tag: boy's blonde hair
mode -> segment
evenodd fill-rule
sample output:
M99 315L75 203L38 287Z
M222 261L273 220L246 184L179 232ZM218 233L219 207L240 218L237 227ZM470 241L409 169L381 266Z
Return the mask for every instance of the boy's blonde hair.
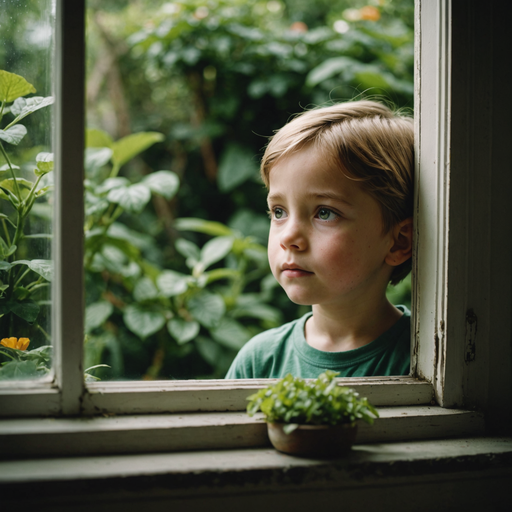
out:
M265 151L261 164L261 176L268 189L270 172L279 159L312 145L337 167L341 170L346 177L359 182L365 191L371 195L379 204L381 208L384 232L387 232L398 223L413 215L414 130L412 119L393 112L390 108L373 101L353 101L308 111L301 113L277 132L271 139ZM406 277L411 268L411 259L394 268L390 280L390 284L396 284Z

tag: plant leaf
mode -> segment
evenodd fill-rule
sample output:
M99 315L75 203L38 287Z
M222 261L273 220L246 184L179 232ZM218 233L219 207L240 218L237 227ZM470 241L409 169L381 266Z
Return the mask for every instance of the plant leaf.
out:
M222 154L220 160L217 180L219 188L222 192L229 192L250 178L258 175L258 166L251 151L237 144L229 144L226 149Z
M114 164L120 167L133 158L157 142L164 140L163 134L156 132L140 132L138 133L129 135L117 141L112 144L113 154L112 159Z
M130 185L130 181L124 177L115 177L107 179L95 189L95 193L99 195L108 192L117 188L126 188Z
M359 65L359 63L350 57L342 56L327 59L310 71L306 79L306 86L313 87L326 80L340 73L341 72Z
M88 175L94 175L96 171L105 165L109 162L113 154L112 149L108 148L87 148L85 151L85 158L84 163L85 169ZM115 177L110 179L116 179Z
M299 427L299 425L295 423L289 423L283 426L283 432L288 435L292 433L294 431Z
M177 342L179 345L184 344L190 341L196 337L200 330L200 326L198 322L194 321L187 321L183 319L179 318L173 318L167 323L167 327L169 332Z
M37 97L25 98L17 98L11 107L11 111L16 117L8 126L13 126L21 120L30 114L38 110L54 103L54 97L41 97Z
M110 302L104 301L100 301L90 305L86 307L85 314L85 332L88 333L94 329L100 326L109 318L113 311L113 306Z
M157 285L162 294L166 297L170 297L174 296L179 295L187 291L188 287L188 279L186 275L170 270L166 270L161 273L157 278Z
M161 171L154 172L144 177L141 183L145 184L152 192L163 196L168 200L173 198L178 190L179 186L179 179L177 175L170 171L161 170Z
M40 378L47 374L47 370L39 368L36 362L31 360L24 361L11 361L4 365L0 369L0 380L23 380Z
M40 310L40 306L36 302L32 301L26 301L20 302L12 301L10 311L27 322L32 323L36 320Z
M208 241L203 247L201 251L200 263L201 263L204 269L224 258L231 250L233 246L234 238L227 236L217 237Z
M158 291L152 280L148 277L143 277L137 281L134 289L133 294L134 299L138 302L142 302L146 300L150 300L158 297Z
M107 200L113 203L117 203L126 210L132 213L140 213L149 201L151 197L151 193L148 187L142 184L136 184L128 187L112 189L107 196Z
M240 350L251 337L251 333L238 322L230 318L224 317L220 321L218 325L210 331L213 338L219 343L229 348L236 350Z
M160 312L152 310L146 310L141 308L136 305L131 305L126 307L123 317L125 323L130 330L141 338L144 339L160 330L165 323L165 317Z
M33 260L19 260L12 262L12 266L22 264L29 266L28 267L32 270L43 277L46 280L51 282L53 278L53 264L52 260L35 259Z
M86 131L86 148L113 148L114 142L110 135L104 131L98 129L94 129L88 128Z
M0 102L12 102L16 99L27 94L37 92L33 85L26 81L26 79L19 75L2 70L0 70Z
M0 138L6 142L14 145L18 145L19 143L27 133L27 128L23 125L16 125L11 127L6 130L0 130Z
M36 160L37 168L34 172L38 176L46 174L54 169L54 157L53 153L41 152L36 156Z
M223 298L219 295L207 292L202 292L191 299L188 303L188 308L190 312L194 317L194 318L207 328L211 328L218 324L220 319L224 315L226 307Z
M234 231L220 222L208 221L196 218L180 218L175 221L174 225L177 230L184 231L191 231L204 233L213 236L234 236Z

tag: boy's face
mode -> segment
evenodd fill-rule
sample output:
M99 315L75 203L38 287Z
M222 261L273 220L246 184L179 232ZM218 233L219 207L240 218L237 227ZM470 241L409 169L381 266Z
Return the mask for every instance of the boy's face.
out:
M380 206L358 183L345 177L340 170L335 168L312 147L308 147L278 161L270 172L268 202L271 218L268 253L271 270L292 301L299 304L312 305L339 306L357 301L383 297L392 268L385 260L394 244L392 231L384 234Z

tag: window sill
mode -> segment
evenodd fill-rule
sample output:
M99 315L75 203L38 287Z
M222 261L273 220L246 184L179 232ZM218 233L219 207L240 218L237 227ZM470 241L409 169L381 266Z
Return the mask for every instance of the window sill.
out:
M260 448L269 446L265 423L260 416L252 418L240 411L219 413L157 414L149 415L115 416L111 415L76 418L8 419L0 420L0 444L2 448L1 458L46 457L166 452L200 450ZM425 439L483 435L485 426L482 414L476 412L442 408L434 406L380 407L380 416L372 427L360 421L359 426L358 443L367 443L403 441L415 439Z
M8 461L0 462L0 490L3 504L17 510L81 510L112 511L169 510L169 505L174 505L176 510L260 510L268 502L282 510L312 510L311 506L343 501L345 510L361 510L361 506L379 503L383 507L392 502L394 510L410 510L411 500L415 500L414 510L432 510L437 499L436 510L443 510L451 504L458 510L469 504L468 510L492 510L493 502L507 496L512 470L512 438L466 438L460 439L356 445L347 458L327 461L291 457L269 449L256 449L104 456Z

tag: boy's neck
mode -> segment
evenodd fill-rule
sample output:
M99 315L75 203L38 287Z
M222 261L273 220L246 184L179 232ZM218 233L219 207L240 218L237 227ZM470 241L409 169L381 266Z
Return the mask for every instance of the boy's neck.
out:
M308 319L305 326L305 335L307 343L313 348L327 352L342 352L359 348L371 342L388 330L399 320L403 313L395 307L385 298L379 304L366 304L364 308L357 304L353 304L341 310L337 308L330 309L319 305L313 305L313 316Z

